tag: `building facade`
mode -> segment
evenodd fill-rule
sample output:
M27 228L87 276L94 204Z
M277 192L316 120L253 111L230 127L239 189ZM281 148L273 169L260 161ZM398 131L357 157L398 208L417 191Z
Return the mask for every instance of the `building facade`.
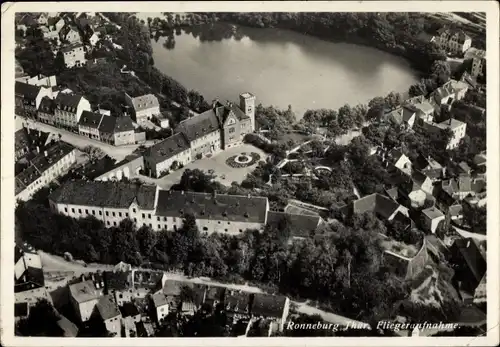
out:
M39 108L42 99L50 94L50 90L44 87L36 86L26 83L15 81L15 112L22 116L32 117L36 117L38 108Z
M157 178L168 171L174 170L191 162L192 158L191 148L187 139L183 133L177 133L161 142L154 145L155 146L148 147L144 156L145 171L147 175Z
M54 101L56 105L54 113L55 119L55 124L63 128L69 129L74 131L78 131L78 123L83 112L84 111L91 111L91 105L87 99L80 95L65 93L59 93Z
M118 182L70 182L56 190L49 198L51 208L55 211L74 218L84 218L91 215L104 222L107 227L118 226L121 221L127 218L133 221L137 227L148 226L156 231L163 230L177 230L182 226L185 215L194 215L201 232L211 233L216 232L238 235L247 229L253 229L262 230L266 224L269 205L267 198L261 197L226 195L214 195L202 193L170 191L161 190L157 187L148 185L140 185Z
M91 317L97 304L99 301L99 296L93 283L90 279L82 282L76 283L69 286L70 297L70 301L76 313L78 318L82 323L88 321Z
M462 30L455 30L446 28L442 28L438 33L438 36L436 36L435 41L438 45L438 46L447 51L455 53L463 53L467 51L471 46L472 41L470 37Z
M100 140L99 126L103 117L103 115L85 110L82 113L80 118L78 122L78 130L79 134L96 140Z
M74 44L61 49L62 55L63 53L64 62L67 68L80 67L86 65L85 50L83 44Z
M136 97L132 97L125 92L125 97L127 104L131 109L132 117L136 122L140 124L147 120L152 120L154 116L161 115L159 102L156 96L149 94L141 96Z

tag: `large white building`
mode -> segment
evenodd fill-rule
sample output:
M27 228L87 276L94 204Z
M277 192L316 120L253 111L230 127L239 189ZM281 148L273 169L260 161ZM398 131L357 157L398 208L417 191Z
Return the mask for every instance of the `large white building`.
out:
M151 94L144 95L136 97L132 97L125 92L125 97L127 104L131 109L132 118L139 124L143 123L148 120L152 120L154 116L161 115L160 106L157 97Z
M76 43L78 44L74 44L64 47L60 50L63 55L64 61L67 68L80 67L85 65L87 60L85 57L85 49L82 44Z
M214 195L202 193L160 190L157 186L141 185L119 182L100 182L72 181L57 189L49 198L50 205L53 210L65 215L76 218L83 218L91 215L104 222L107 227L118 226L121 221L127 218L133 221L137 227L148 226L157 231L166 229L175 231L180 228L186 215L191 214L195 216L200 231L209 233L218 232L236 235L247 229L254 229L261 230L266 225L269 206L267 198L261 197L226 195Z
M162 174L175 169L179 167L179 165L185 165L191 162L192 158L190 145L187 139L183 133L178 133L148 148L144 157L144 163L146 174L157 178L161 176Z
M29 165L15 177L15 193L16 199L25 201L30 199L37 191L52 182L53 180L67 172L70 167L76 162L76 151L74 147L64 142L57 142L44 149L44 151L36 154L33 158L29 160Z
M86 111L91 111L91 106L88 100L84 97L80 95L65 93L59 93L55 99L54 122L57 126L69 129L78 131L78 123L83 112Z
M434 132L448 129L452 131L452 136L447 144L446 149L452 149L457 148L460 143L461 139L465 137L466 133L467 124L455 119L451 118L447 120L440 123L428 122L424 122L423 126L426 131Z
M88 321L91 317L98 302L101 295L97 290L92 280L88 280L86 281L80 282L73 284L69 286L70 297L70 301L77 315L80 322L84 322Z
M475 48L471 48L466 52L465 57L465 59L472 59L471 75L476 78L479 76L483 75L483 68L485 67L486 63L486 53L484 50L480 50Z

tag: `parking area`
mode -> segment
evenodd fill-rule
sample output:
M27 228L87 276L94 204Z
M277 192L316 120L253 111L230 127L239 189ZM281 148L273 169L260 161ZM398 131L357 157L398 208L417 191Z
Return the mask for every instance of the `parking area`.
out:
M226 164L226 160L230 157L243 153L247 153L248 154L252 152L259 154L261 160L265 161L268 155L260 149L248 144L243 144L243 145L225 150L209 158L204 158L193 162L185 166L185 167L159 179L155 179L143 176L139 176L140 179L149 183L154 183L161 187L161 188L168 189L174 184L179 182L185 169L199 169L203 171L212 173L217 176L216 180L225 185L230 186L233 181L240 183L246 177L248 173L252 172L258 164L258 162L248 167L240 168L232 168Z

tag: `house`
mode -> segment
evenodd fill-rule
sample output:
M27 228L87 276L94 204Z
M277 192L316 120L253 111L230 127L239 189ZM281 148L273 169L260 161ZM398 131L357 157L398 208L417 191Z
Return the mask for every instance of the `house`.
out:
M120 311L115 303L107 296L101 296L95 306L97 312L101 318L108 332L109 332L115 337L121 337L121 323L122 317Z
M422 219L423 227L427 230L433 232L431 233L435 233L441 221L445 220L445 216L444 215L439 209L434 206L429 208L428 208L421 211L422 213Z
M437 132L445 130L449 130L453 133L447 144L445 149L452 149L457 148L460 143L461 139L465 137L466 133L467 124L453 118L444 121L440 123L433 123L423 122L424 129L429 132Z
M464 161L462 161L457 165L458 167L459 172L462 174L470 175L472 170L470 166Z
M15 159L17 163L24 156L32 151L37 150L45 149L46 146L49 145L54 138L54 134L49 133L27 127L23 123L23 127L15 132Z
M276 321L279 325L279 330L283 331L286 320L287 320L290 308L290 301L287 297L280 295L273 295L257 293L253 295L252 301L250 308L250 312L253 317L267 318L271 318Z
M235 322L242 318L250 318L250 301L251 297L249 293L239 291L229 290L226 296L224 303L224 307L226 311L227 316Z
M89 39L89 42L92 47L95 47L97 43L100 39L97 33L94 32Z
M433 191L433 183L431 179L427 176L421 172L414 170L411 175L411 178L414 183L423 191L427 194L432 195Z
M78 335L79 330L77 326L72 322L64 316L61 316L59 320L58 319L57 324L63 333L64 338L65 337L77 337Z
M189 141L193 158L199 158L204 155L218 152L221 148L221 131L218 119L214 110L212 109L206 112L180 122L173 132L178 133L183 133Z
M136 323L139 323L133 320L132 317L124 317L121 322L122 328L122 337L137 337L137 330Z
M76 283L69 286L70 296L70 301L76 313L78 318L81 322L85 322L89 320L96 306L99 301L99 295L91 279L86 281Z
M340 208L341 213L348 218L354 214L373 213L385 220L389 221L393 219L398 212L408 215L407 209L388 197L377 193L375 193L359 199L351 202L351 203Z
M163 292L159 292L152 295L151 298L154 309L156 322L160 323L164 317L166 317L169 313L169 304L164 293Z
M314 234L322 223L323 223L323 219L319 216L315 216L296 214L282 212L270 211L268 212L267 223L268 226L275 226L279 227L281 223L285 223L289 229L291 237L307 238Z
M486 67L486 51L477 49L475 48L471 48L466 52L465 57L465 59L472 59L472 65L470 73L475 79L476 77L484 75L484 71Z
M471 46L472 41L471 37L466 34L462 29L441 28L438 32L438 36L435 37L435 41L439 47L447 51L455 53L463 53L467 51Z
M140 124L147 120L152 120L153 116L161 114L158 100L156 96L152 94L149 94L136 97L132 97L125 92L125 99L128 105L132 110L131 114L134 121Z
M486 273L486 259L479 245L475 239L471 238L460 238L455 240L450 249L451 256L449 261L453 264L454 274L454 278L458 283L459 291L463 297L465 293L473 296Z
M406 201L410 203L413 208L418 208L423 206L428 196L428 194L422 190L422 188L414 181L410 179L410 180L399 185L398 190L398 196L408 199Z
M80 118L78 122L78 130L80 135L86 136L92 139L100 140L100 136L99 127L104 116L102 114L89 111L85 110L82 113Z
M385 116L389 122L404 127L408 129L412 128L415 122L417 116L417 112L412 106L405 105L396 109L389 113Z
M81 39L80 34L77 28L69 25L64 26L59 33L61 40L61 41L71 44L69 45L77 44L81 44Z
M435 111L435 107L431 101L426 99L422 96L418 96L420 97L415 97L406 101L405 103L405 107L412 111L416 112L415 120L428 121L432 121L434 116ZM408 120L411 121L411 118ZM415 122L412 123L415 124Z
M123 305L119 307L121 314L123 318L127 318L129 317L135 322L139 322L141 319L141 313L136 305L132 302L124 302Z
M110 116L103 116L98 127L99 136L101 141L117 146L131 144L135 144L135 129L133 125L131 117L126 115L123 115L118 117Z
M16 26L16 30L20 30L24 32L26 32L27 29L31 27L36 27L39 25L34 15L30 13L25 13L27 14L23 14L21 18L17 22Z
M486 172L486 166L487 160L486 153L482 153L475 155L475 156L473 160L474 164L478 169L481 172Z
M210 233L218 232L230 235L237 235L247 229L252 229L261 230L266 223L269 206L267 198L262 197L197 193L193 192L171 191L160 190L158 193L158 201L156 209L157 226L156 230L166 229L169 230L177 230L182 224L182 220L186 214L190 214L194 215L200 231Z
M159 126L164 129L169 128L169 120L172 116L171 112L163 112L158 115L154 116L153 121L155 123Z
M26 310L22 310L26 315L28 314L29 306L34 305L39 298L48 298L49 295L45 289L45 283L41 260L39 255L33 247L25 243L19 241L15 243L14 262L14 282L15 304L19 304L26 304ZM18 308L22 308L25 306L23 305Z
M25 83L36 86L48 88L57 87L57 79L55 75L50 76L46 76L41 74L31 77L27 76L16 78L16 82L17 81Z
M183 133L177 133L162 141L150 147L148 147L144 155L145 171L149 176L157 178L166 172L180 167L186 165L191 162L191 149L188 141L186 137Z
M36 117L37 111L40 105L41 101L45 96L49 96L50 90L46 88L25 83L17 81L15 83L15 112L21 116Z
M16 302L14 305L14 315L16 324L20 319L22 319L28 317L29 311L29 306L27 302Z
M77 43L62 47L60 51L63 55L65 65L67 68L80 67L85 66L87 60L85 56L85 50L84 45Z
M41 153L37 153L35 157L29 161L29 166L15 176L15 193L16 199L25 201L30 199L32 195L58 177L67 172L72 165L76 162L76 151L74 147L61 141L52 144Z
M54 20L48 25L52 25L53 27L53 31L60 33L60 32L65 25L66 24L63 18L54 17Z
M78 123L83 112L86 111L91 111L91 106L88 100L84 97L80 95L74 94L59 93L56 98L55 101L56 106L54 111L55 121L54 123L58 126L69 130L78 131Z
M183 218L188 214L193 214L196 218L200 231L209 233L219 232L231 235L237 235L247 229L262 230L266 223L269 206L267 198L247 196L210 194L202 193L161 190L155 186L147 185L138 185L124 182L102 181L87 182L83 181L71 181L55 190L49 198L50 204L55 211L76 218L82 218L91 215L104 222L107 227L116 226L125 218L130 218L137 226L148 225L154 230L176 230L181 227Z
M461 81L451 80L435 90L431 95L431 96L435 101L439 108L435 110L440 113L440 107L445 106L450 107L453 102L463 99L468 89L467 83Z
M205 304L215 308L218 304L223 304L225 300L226 289L224 287L214 286L204 286L204 293L202 302Z
M407 175L411 175L412 165L410 159L399 149L395 148L387 152L382 152L382 158L383 162L393 166L398 169L402 172Z

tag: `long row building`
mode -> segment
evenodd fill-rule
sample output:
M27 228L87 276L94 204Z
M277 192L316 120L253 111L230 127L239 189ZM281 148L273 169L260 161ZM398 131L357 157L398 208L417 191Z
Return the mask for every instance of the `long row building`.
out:
M85 218L91 216L103 222L106 227L117 227L122 220L129 219L134 222L136 227L149 226L153 231L167 230L176 231L182 226L184 218L189 214L196 218L200 232L209 233L216 232L237 235L248 229L262 230L268 224L279 223L284 219L288 220L293 236L301 237L310 232L314 232L323 220L318 216L310 216L270 211L267 197L199 193L184 191L163 190L153 185L142 185L131 183L108 181L71 181L56 189L49 197L49 203L53 211L75 218Z

